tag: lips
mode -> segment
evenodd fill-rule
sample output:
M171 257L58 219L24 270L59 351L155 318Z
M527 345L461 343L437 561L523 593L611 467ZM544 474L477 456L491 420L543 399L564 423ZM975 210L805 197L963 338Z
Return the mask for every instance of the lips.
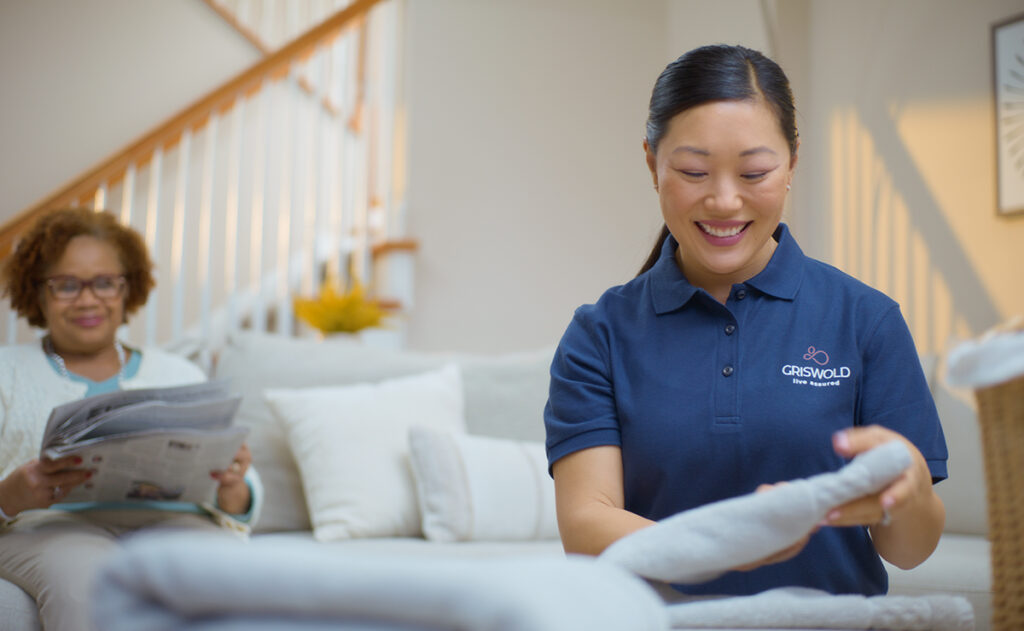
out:
M695 223L706 240L713 245L720 246L727 246L732 245L742 240L743 235L746 230L753 222L730 221L699 221Z
M78 317L73 319L74 324L80 327L86 328L90 328L98 326L104 322L104 318L101 316L84 316L82 317Z

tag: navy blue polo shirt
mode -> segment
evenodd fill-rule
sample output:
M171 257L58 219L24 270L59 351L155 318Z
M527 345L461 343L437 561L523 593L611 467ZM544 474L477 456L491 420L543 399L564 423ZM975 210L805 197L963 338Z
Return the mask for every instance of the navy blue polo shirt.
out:
M947 450L937 414L908 328L895 301L831 266L805 256L783 223L774 235L779 244L766 268L748 281L734 285L725 305L688 282L675 261L676 241L669 236L654 267L626 284L607 290L595 304L579 307L561 341L552 362L549 400L545 409L548 459L550 464L576 451L604 444L621 447L626 510L656 520L714 501L752 492L759 484L801 478L840 468L846 461L832 450L832 433L853 426L879 424L895 430L913 442L925 457L935 482L946 477ZM747 572L730 572L708 583L678 587L693 594L751 594L779 586L805 586L837 593L881 594L887 592L887 576L865 527L825 528L816 533L796 558Z

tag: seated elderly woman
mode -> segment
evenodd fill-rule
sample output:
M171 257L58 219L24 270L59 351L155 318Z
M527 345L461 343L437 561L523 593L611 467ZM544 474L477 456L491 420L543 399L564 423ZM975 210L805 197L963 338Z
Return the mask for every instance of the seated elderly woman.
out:
M71 490L94 475L76 455L49 461L38 456L49 413L55 406L88 396L126 389L182 385L206 380L202 371L188 361L153 348L139 349L118 340L117 329L145 302L154 284L151 261L141 237L109 213L73 208L46 214L26 233L3 269L3 287L14 309L32 325L46 330L39 342L0 348L0 521L0 576L20 586L38 602L42 626L49 631L87 628L92 584L97 569L119 545L119 537L142 528L184 528L215 530L232 521L251 522L258 512L262 491L247 447L242 445L228 469L210 473L218 482L215 507L204 509L194 504L159 501L135 501L128 503L61 503Z

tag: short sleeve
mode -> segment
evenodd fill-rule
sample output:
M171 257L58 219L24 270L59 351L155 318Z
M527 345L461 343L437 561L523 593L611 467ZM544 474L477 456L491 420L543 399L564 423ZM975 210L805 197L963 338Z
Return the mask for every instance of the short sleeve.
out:
M613 385L609 368L607 340L597 334L593 321L593 306L579 308L557 347L552 363L549 398L545 408L546 443L549 467L564 456L587 448L606 445L621 446L621 441Z
M857 421L860 425L878 424L896 431L912 442L924 456L935 483L947 477L948 451L934 401L930 392L913 339L897 305L893 305L883 315L867 339L863 357L862 380L859 398Z

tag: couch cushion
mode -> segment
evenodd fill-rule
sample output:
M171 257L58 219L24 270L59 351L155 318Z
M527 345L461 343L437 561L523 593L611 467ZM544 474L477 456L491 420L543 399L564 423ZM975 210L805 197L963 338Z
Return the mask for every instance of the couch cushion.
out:
M331 338L324 340L290 338L250 332L232 333L219 355L211 376L230 380L234 391L244 396L236 422L250 428L249 445L266 491L264 509L253 531L264 532L310 529L310 522L297 467L284 433L261 394L265 388L293 388L373 382L423 372L453 361L460 366L463 381L466 426L469 433L522 440L544 440L543 407L547 397L550 364L554 348L489 356L481 355L424 354L371 347L355 340Z
M519 441L471 435L415 425L409 432L410 460L416 484L424 534L427 539L441 541L557 539L558 529L555 514L554 484L547 472L547 464L543 442Z
M264 394L286 428L291 449L297 460L316 539L320 541L360 537L420 535L421 530L414 483L408 460L408 430L414 424L439 430L464 431L462 386L458 368L453 364L434 371L367 384L290 389L267 389Z
M288 338L255 333L236 333L230 337L221 352L213 371L213 377L230 379L233 390L243 396L236 422L250 428L249 445L265 488L265 505L253 531L307 530L311 527L300 478L283 429L277 421L262 394L265 388L311 387L374 381L421 372L440 366L441 362L435 359L367 348L355 341L333 338L324 341Z
M493 355L456 355L452 358L458 363L462 371L465 395L467 429L470 434L526 441L545 441L543 410L547 400L550 380L550 367L554 353L554 346L537 350Z

